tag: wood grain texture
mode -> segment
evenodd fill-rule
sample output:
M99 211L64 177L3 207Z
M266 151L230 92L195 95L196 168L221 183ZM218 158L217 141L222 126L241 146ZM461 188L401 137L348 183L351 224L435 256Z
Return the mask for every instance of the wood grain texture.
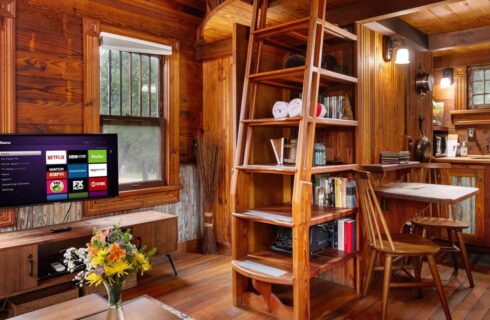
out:
M178 138L181 145L179 150L181 162L189 162L194 160L192 142L201 123L202 85L202 74L201 63L195 60L195 49L196 31L203 13L202 3L195 0L169 1L145 0L129 1L125 0L111 1L77 1L17 0L17 95L19 102L17 116L17 124L20 132L76 133L83 132L83 43L83 19L94 19L103 24L145 34L158 38L169 38L181 42L180 50L181 58L179 69L181 76L177 79L180 89L177 98L181 107L178 116L180 120L180 134ZM58 121L46 121L47 115L55 113ZM64 105L72 108L63 109Z
M231 272L230 256L205 256L194 254L182 254L175 258L176 266L179 271L179 278L174 278L170 266L157 266L138 281L138 287L125 292L123 297L125 301L147 294L197 319L248 320L271 320L276 318L256 312L235 307L231 303ZM475 280L475 288L469 289L466 276L462 270L457 274L453 274L453 267L450 257L439 257L438 262L438 269L443 282L451 311L454 319L482 319L489 310L488 300L490 296L489 281L490 260L488 255L469 254ZM366 298L356 297L352 290L323 281L312 280L312 309L317 311L311 315L313 319L379 319L381 302L380 295L381 288L379 275L375 275L372 289ZM388 313L389 318L395 318L404 320L413 319L427 320L432 319L443 319L444 315L437 294L435 290L425 289L423 299L417 299L417 291L395 290L390 291L390 307ZM432 277L426 263L422 269L422 280ZM395 277L404 277L400 271ZM288 297L287 293L280 296ZM209 286L210 281L214 286Z
M0 89L0 133L16 133L16 105L15 82L15 59L16 50L15 46L16 24L15 18L16 12L16 3L12 0L1 0L0 3ZM15 210L0 210L0 228L15 225Z
M485 0L473 0L469 1L457 1L445 3L433 7L426 10L416 12L401 17L401 19L427 34L432 35L457 31L461 30L486 26L490 23L490 3Z

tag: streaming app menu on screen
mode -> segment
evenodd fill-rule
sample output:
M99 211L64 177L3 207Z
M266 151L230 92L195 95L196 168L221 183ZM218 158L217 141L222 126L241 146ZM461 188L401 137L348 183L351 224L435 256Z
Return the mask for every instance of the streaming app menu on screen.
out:
M34 203L97 198L116 196L118 192L117 163L117 142L108 143L108 138L100 135L92 136L34 136L30 137L18 136L7 138L0 136L0 207L11 206Z

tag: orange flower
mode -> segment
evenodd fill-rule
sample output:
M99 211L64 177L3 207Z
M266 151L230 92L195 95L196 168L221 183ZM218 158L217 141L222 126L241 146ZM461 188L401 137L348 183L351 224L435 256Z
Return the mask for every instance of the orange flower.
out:
M87 250L90 255L96 255L99 250L99 248L95 246L91 246L90 244L87 246Z
M122 249L121 248L119 244L115 243L113 244L111 244L109 248L109 253L108 257L109 261L114 262L115 262L122 258L126 255L126 250Z
M111 230L101 230L91 238L91 242L99 241L103 244L105 244L106 240L107 237L110 231Z

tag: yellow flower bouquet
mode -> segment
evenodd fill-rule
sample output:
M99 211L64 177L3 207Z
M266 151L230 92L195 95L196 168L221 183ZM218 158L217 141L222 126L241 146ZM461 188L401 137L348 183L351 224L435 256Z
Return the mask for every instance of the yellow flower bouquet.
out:
M131 242L132 236L129 229L122 231L117 225L111 228L103 230L94 230L93 236L90 241L84 248L71 248L66 251L64 255L66 267L69 272L78 272L75 277L75 281L81 286L86 284L97 286L101 284L105 285L108 292L110 309L119 309L121 313L121 298L122 286L127 278L139 272L143 273L151 269L150 259L155 253L156 249L147 250L146 247L138 248Z

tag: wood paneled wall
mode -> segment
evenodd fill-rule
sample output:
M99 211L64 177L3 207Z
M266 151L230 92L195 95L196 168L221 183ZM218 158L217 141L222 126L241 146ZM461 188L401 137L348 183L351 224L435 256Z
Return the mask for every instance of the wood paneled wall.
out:
M82 21L83 17L93 18L105 24L136 30L156 36L178 40L181 44L180 97L180 156L182 162L188 162L193 160L192 142L201 124L202 93L202 70L201 63L195 60L195 45L197 29L202 17L204 8L200 0L177 1L137 0L112 0L17 0L17 131L24 133L76 133L83 132L82 97L83 80Z
M418 52L409 47L411 61L409 65L398 65L393 62L385 62L382 57L382 35L362 26L358 30L359 59L360 63L359 72L359 110L362 114L360 126L360 134L361 140L358 149L362 163L379 163L379 154L383 151L402 151L405 147L405 135L412 135L414 143L420 136L417 119L420 114L425 118L425 133L431 132L431 94L421 98L415 93L415 77L421 66L429 73L432 69L432 63L430 54Z
M467 140L467 129L472 126L461 126L455 127L451 117L450 112L454 110L467 110L467 67L473 65L490 64L489 50L482 50L477 51L463 52L449 55L434 57L434 65L441 69L434 71L435 79L434 100L444 102L444 121L443 126L449 127L449 133L457 133L460 141ZM477 132L477 137L476 141L468 141L468 154L485 154L487 144L490 144L490 125L475 125ZM454 68L454 84L447 88L441 88L439 84L442 76L442 68Z
M179 72L180 102L180 162L192 162L194 158L193 151L193 141L201 125L202 119L202 63L195 59L195 45L197 30L205 11L204 2L196 0L16 0L16 48L15 80L16 94L16 125L18 133L82 133L84 124L82 111L83 67L83 35L82 22L84 18L91 18L104 24L148 34L152 36L176 40L180 42L180 68ZM154 209L179 215L180 233L180 241L196 239L200 237L200 222L197 212L201 212L201 203L197 173L194 165L187 165L180 168L182 189L180 203L155 207ZM69 204L57 204L16 209L17 223L11 228L0 229L0 232L49 225L83 219L81 203L76 202Z

